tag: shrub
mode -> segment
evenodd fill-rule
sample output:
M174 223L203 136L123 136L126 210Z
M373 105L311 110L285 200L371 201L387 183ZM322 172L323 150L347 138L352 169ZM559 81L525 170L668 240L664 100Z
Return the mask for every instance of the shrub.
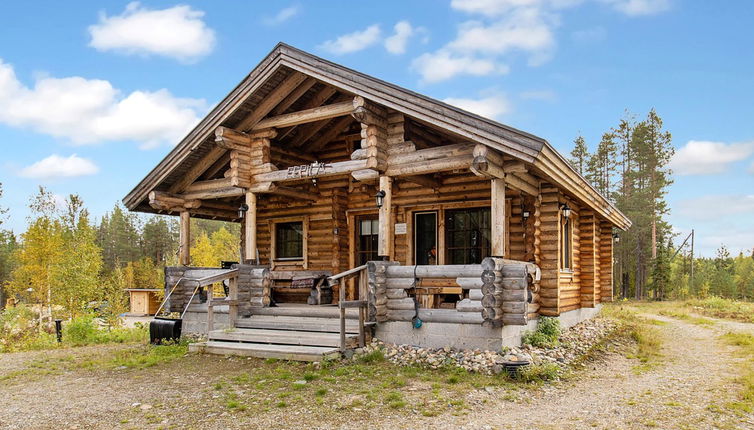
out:
M55 344L55 336L45 331L40 331L37 318L37 314L29 308L22 305L0 311L0 352L7 352L42 349L53 347Z
M561 333L560 322L557 318L551 317L540 317L537 328L534 332L525 332L522 337L522 343L530 345L535 347L550 348L557 346L559 337Z
M77 346L95 343L99 343L99 330L95 323L93 315L82 315L69 321L64 324L63 334L64 342Z

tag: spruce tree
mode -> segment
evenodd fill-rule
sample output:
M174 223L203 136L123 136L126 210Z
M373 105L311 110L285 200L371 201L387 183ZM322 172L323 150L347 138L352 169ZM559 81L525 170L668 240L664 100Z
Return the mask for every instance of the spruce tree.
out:
M590 156L584 137L579 134L574 141L574 147L570 154L572 158L568 160L574 168L580 175L585 176Z

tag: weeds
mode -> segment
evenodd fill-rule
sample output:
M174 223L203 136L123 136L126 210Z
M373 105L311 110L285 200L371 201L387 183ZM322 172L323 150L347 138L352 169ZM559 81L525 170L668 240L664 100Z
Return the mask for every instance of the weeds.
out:
M551 317L540 317L535 332L525 332L522 338L522 343L537 347L550 348L558 346L561 329L559 319Z

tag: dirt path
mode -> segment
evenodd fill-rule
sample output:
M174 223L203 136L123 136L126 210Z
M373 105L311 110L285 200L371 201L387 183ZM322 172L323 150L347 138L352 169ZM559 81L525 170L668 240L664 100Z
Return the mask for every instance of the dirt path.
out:
M463 399L469 406L469 412L458 417L447 413L433 418L410 412L412 405L399 412L388 414L365 410L338 410L328 406L311 410L273 408L259 414L234 414L212 403L220 401L213 387L220 375L231 375L250 370L246 360L201 356L192 356L142 371L126 369L95 370L65 368L66 355L71 351L37 352L0 355L0 397L4 400L0 409L0 428L18 429L161 428L365 428L566 429L596 428L601 429L754 429L754 416L738 417L725 409L724 405L735 398L738 388L732 382L740 359L735 356L733 348L720 343L719 336L728 331L754 332L754 325L722 321L710 326L701 326L661 316L652 316L668 323L658 327L664 338L663 359L660 365L640 373L635 372L636 361L614 353L588 364L589 368L573 380L531 391L523 390L512 396L510 391L479 389ZM94 361L125 346L80 348L76 353ZM30 372L18 378L10 377L15 372ZM41 364L30 370L29 363ZM60 367L49 365L61 361Z
M665 326L658 326L663 336L663 363L654 368L637 374L634 369L638 362L617 354L610 354L598 363L589 364L593 368L576 380L557 387L547 387L532 398L512 402L499 399L465 417L455 417L442 421L427 419L412 422L411 427L421 428L516 429L563 429L586 428L609 429L644 429L649 428L672 429L754 429L754 416L737 417L722 407L734 399L738 388L731 382L742 359L735 357L733 347L723 345L717 338L728 331L754 332L754 324L717 320L713 326L700 326L661 316L653 315L649 317L666 322ZM386 428L391 428L402 424L388 421L381 424Z

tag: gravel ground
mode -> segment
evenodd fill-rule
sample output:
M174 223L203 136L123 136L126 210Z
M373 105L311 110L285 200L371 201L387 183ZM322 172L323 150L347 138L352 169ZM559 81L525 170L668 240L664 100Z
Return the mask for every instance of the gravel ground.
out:
M0 354L0 395L4 399L0 412L0 429L200 428L206 429L247 428L393 428L540 429L598 428L603 429L713 429L754 429L754 416L736 416L719 406L735 398L737 390L732 382L740 359L733 354L734 349L720 343L717 336L728 331L754 331L753 324L721 322L711 326L698 326L669 318L653 316L669 323L657 328L663 333L665 359L661 365L639 374L632 371L637 362L614 352L587 364L588 368L572 380L512 395L509 390L484 388L471 392L465 400L472 409L461 417L445 414L435 417L424 417L407 410L391 412L352 409L341 410L334 407L273 409L261 414L228 412L216 398L212 385L222 376L253 370L246 359L191 355L177 361L142 370L122 369L50 368L50 363L68 362L72 350ZM76 361L95 360L127 345L75 349ZM407 390L428 389L408 386ZM29 372L15 378L17 372Z

